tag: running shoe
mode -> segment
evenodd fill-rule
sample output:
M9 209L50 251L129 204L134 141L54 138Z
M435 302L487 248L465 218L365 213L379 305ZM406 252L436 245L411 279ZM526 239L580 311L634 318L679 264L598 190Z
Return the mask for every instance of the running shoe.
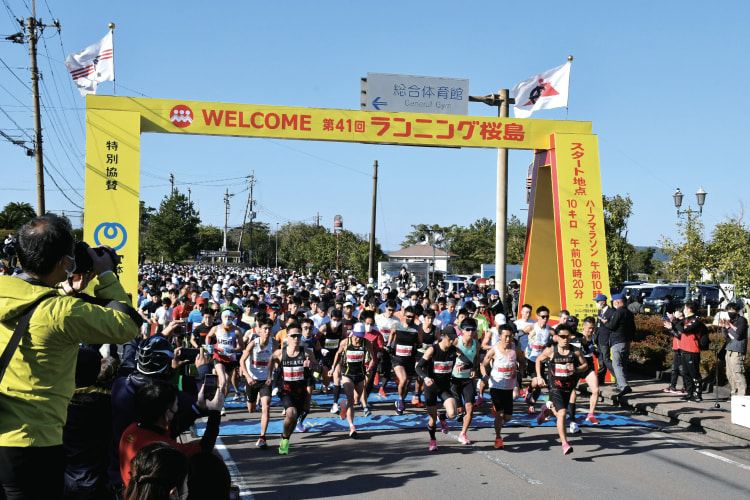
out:
M321 390L321 394L325 394L324 395L328 393L328 389L327 385L323 384L321 386L320 392Z
M476 399L475 406L480 407L484 402L485 401L483 397L481 395Z
M466 434L461 433L463 434L460 434L458 439L459 443L464 444L462 445L467 445L471 444L471 442L466 435Z
M501 437L497 437L495 440L494 447L496 449L504 449L504 445L503 440Z
M527 411L527 413L532 415L536 413L534 405L529 405Z
M374 378L373 380L373 384L379 386L380 384L380 378L379 373L376 373Z
M429 451L436 451L438 450L438 446L436 440L431 439L429 443Z
M330 413L335 414L340 412L340 407L338 403L334 402L331 408Z
M386 393L383 386L379 390L378 394L382 397L384 398L387 397Z
M581 432L579 427L576 422L572 421L569 426L568 431L569 433L573 434Z
M242 399L239 393L235 393L233 399L233 401L240 401Z
M600 423L596 417L595 418L594 414L588 414L585 420L589 423L593 425L599 425Z
M662 392L669 393L678 393L679 391L674 387L667 387L662 390Z
M340 406L341 407L340 414L340 419L345 420L347 417L347 412L348 400L343 400Z
M268 448L267 444L264 438L259 438L257 442L256 443L256 447L260 449L264 449L264 450Z
M462 412L457 413L456 418L457 421L462 421L465 415L465 411L460 411Z
M301 433L306 433L308 429L304 425L302 421L298 422L295 428L296 432Z
M357 432L355 427L354 426L350 426L350 430L349 435L350 438L355 439L357 436Z
M403 400L400 399L395 402L396 412L397 415L402 415L404 412L405 406Z
M281 416L285 416L286 414L286 408L283 408L281 411Z
M278 391L279 391L278 387L274 387L272 390L272 397L276 397L278 395Z
M420 400L416 395L412 397L411 404L414 406L419 406Z
M363 410L364 415L365 417L369 417L371 415L371 411L370 411L369 407L365 406Z
M449 426L445 417L441 416L439 419L440 424L442 433L447 434L449 433Z
M284 455L288 454L289 450L289 440L288 438L284 438L282 437L280 441L279 448L279 454L283 454Z
M546 420L549 414L549 408L545 406L537 417L537 424L540 425Z
M567 455L573 452L573 447L568 443L566 443L562 445L563 454L566 455Z
M222 407L220 412L221 416L226 416L226 410L224 406Z

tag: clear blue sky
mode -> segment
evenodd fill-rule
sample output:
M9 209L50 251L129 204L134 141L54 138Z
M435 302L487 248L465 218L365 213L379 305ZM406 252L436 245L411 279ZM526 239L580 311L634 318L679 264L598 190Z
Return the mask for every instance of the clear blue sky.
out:
M747 2L647 1L609 2L329 2L234 2L156 1L143 8L132 2L66 3L41 0L36 3L37 15L45 24L58 17L63 31L46 28L39 50L45 148L47 209L79 216L83 205L84 103L63 66L64 58L105 36L108 22L115 22L116 95L306 107L359 109L360 78L371 72L469 78L471 95L489 94L561 64L573 54L568 119L592 122L599 141L604 195L629 195L635 203L628 236L634 245L655 245L662 235L676 237L676 217L672 195L678 186L686 195L684 203L696 207L694 194L701 185L708 193L703 219L707 228L742 210L747 185L744 147L750 106L743 90L749 80L747 28L750 6ZM247 194L242 178L254 172L258 180L255 191L259 221L275 224L303 220L311 223L319 212L322 223L331 228L334 215L342 214L345 228L361 234L369 233L373 160L380 162L377 239L385 250L396 250L413 223L468 225L480 217L494 218L496 151L146 134L142 135L141 198L156 208L169 189L169 173L174 174L179 191L191 190L203 223L224 226L224 190L233 192L229 225L241 225ZM0 18L0 131L29 142L33 132L28 47L3 40L20 29L13 17L29 17L31 0L3 0ZM34 163L23 151L0 136L0 207L12 201L27 201L36 206ZM510 151L509 213L526 220L525 177L532 152ZM532 118L565 120L565 109L537 111ZM471 102L470 115L496 116L497 109ZM112 94L112 82L104 82L97 93Z

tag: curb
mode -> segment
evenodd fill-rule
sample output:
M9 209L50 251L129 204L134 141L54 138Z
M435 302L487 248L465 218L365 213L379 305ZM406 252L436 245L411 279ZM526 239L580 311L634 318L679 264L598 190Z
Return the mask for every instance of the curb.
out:
M704 398L702 405L709 404L708 408L692 406L675 408L675 403L669 403L638 400L639 393L635 391L620 399L612 389L606 388L600 388L600 396L612 404L644 415L648 415L671 424L682 425L690 429L738 446L750 447L750 429L731 423L728 401L720 401L721 407L728 411L712 411L713 406L713 397ZM643 391L643 395L653 396L654 391ZM717 419L715 415L721 415Z

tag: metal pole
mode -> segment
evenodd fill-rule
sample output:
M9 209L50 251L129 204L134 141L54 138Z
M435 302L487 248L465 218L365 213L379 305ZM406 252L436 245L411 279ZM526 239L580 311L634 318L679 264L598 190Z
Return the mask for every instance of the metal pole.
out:
M497 161L497 187L496 210L496 235L495 284L503 287L503 290L506 285L506 260L507 238L506 232L507 222L507 195L508 173L508 152L507 148L498 148ZM498 116L504 118L509 116L509 89L502 89L498 91L501 102L498 111Z
M278 268L278 236L279 224L277 221L276 226L277 226L276 230L275 247L275 268Z
M373 187L372 207L371 216L371 223L369 243L369 253L368 278L369 278L374 280L375 274L374 270L375 266L374 257L375 259L375 241L376 219L377 182L378 168L378 162L376 159L374 162Z

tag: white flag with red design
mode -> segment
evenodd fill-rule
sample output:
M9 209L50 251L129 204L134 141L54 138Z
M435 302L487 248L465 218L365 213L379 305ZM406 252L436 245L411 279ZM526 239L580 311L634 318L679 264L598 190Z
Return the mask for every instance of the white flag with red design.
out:
M65 60L65 64L80 92L83 97L89 94L95 94L99 83L105 81L114 81L113 39L112 30L98 42L77 53L69 55Z
M568 101L568 93L571 62L569 61L563 65L534 76L518 84L511 90L515 101L514 112L515 118L528 118L535 110L562 107L567 107Z

